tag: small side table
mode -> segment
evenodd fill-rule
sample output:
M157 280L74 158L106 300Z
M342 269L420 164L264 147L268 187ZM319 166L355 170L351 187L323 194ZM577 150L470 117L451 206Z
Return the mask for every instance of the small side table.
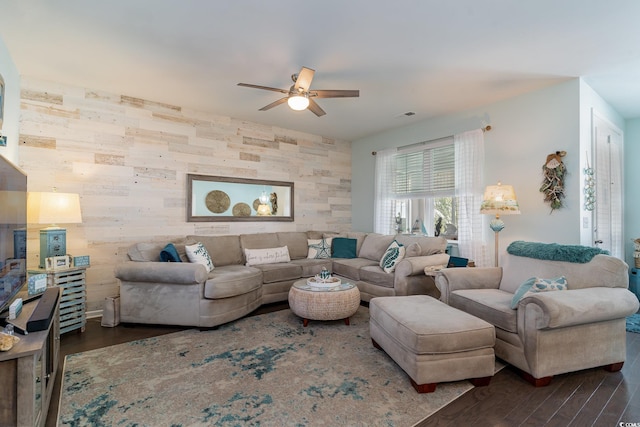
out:
M84 333L86 322L86 269L89 267L83 266L57 270L37 269L30 269L28 274L47 274L47 287L58 287L62 288L62 292L60 300L60 334L79 329Z
M360 304L360 293L358 288L354 284L342 282L339 286L331 288L326 288L314 287L307 284L307 279L302 279L295 282L290 289L288 299L291 311L298 316L303 318L303 326L307 328L309 320L335 320L344 319L345 324L349 326L349 317L355 314Z

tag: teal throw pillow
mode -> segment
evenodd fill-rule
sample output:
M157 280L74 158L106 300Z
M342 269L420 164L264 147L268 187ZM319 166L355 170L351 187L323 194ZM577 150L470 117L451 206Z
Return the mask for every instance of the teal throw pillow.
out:
M392 273L395 269L397 264L404 258L406 248L395 240L388 247L380 261L380 267L387 273Z
M537 293L559 290L567 290L567 282L565 276L561 276L553 279L546 279L535 277L530 278L521 284L514 294L511 304L511 309L517 309L519 301L528 296Z
M356 258L357 239L335 237L337 238L333 238L332 245L332 257L337 258Z
M179 255L177 250L173 244L169 242L162 250L160 254L160 260L163 262L182 262Z

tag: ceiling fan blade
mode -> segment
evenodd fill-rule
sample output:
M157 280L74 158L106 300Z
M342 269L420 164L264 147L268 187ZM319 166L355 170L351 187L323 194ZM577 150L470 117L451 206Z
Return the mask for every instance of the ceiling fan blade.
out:
M314 113L315 115L319 117L325 115L326 113L313 99L309 99L309 104L308 109Z
M275 107L286 102L288 98L289 97L284 97L267 105L259 109L259 111L265 111Z
M354 97L359 97L359 90L315 90L309 92L309 97L324 98L333 98Z
M297 91L301 87L304 91L308 91L315 73L315 70L306 67L302 67L302 68L294 85L294 87Z
M288 90L257 85L244 83L238 83L237 85L239 86L253 88L266 90L278 92L286 94L290 93L289 92Z

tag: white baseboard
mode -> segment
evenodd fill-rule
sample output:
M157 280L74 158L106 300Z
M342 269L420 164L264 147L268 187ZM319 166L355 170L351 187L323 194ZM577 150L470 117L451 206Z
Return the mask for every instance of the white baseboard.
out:
M92 318L102 317L103 313L103 310L92 310L94 311L89 311L85 312L85 315L87 319Z

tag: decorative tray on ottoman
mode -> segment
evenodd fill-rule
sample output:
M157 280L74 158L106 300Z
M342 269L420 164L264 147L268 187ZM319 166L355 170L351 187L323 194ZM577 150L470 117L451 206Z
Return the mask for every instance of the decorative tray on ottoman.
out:
M341 279L333 277L330 277L325 279L321 279L317 277L313 277L306 280L309 286L326 288L330 288L338 286L341 284Z

